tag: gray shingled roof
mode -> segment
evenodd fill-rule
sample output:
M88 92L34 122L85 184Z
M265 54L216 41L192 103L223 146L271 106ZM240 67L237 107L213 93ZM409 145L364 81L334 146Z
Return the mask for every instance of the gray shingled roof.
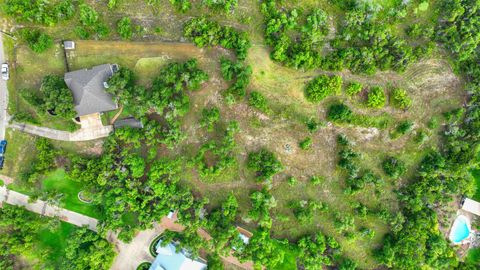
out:
M109 111L117 109L117 105L113 100L111 95L105 91L104 84L113 74L112 65L108 64L104 64L87 69L79 70L66 73L64 77L65 82L72 92L75 106L78 116L88 115L93 113Z

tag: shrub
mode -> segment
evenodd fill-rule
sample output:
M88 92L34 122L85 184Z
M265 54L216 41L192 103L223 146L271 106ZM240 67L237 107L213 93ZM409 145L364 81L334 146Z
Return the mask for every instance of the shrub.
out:
M383 88L379 87L372 87L368 94L367 101L367 106L373 108L380 108L384 107L386 102L386 97Z
M348 86L345 91L347 95L352 96L353 96L361 92L363 87L362 84L361 84L357 82L351 82Z
M248 100L248 104L253 107L258 109L263 112L267 113L269 110L267 102L267 100L261 93L254 91L250 93L250 96Z
M397 108L402 109L407 109L411 106L412 102L412 99L410 98L405 90L398 88L397 88L392 91L391 100L392 105Z
M394 133L398 134L396 135L399 136L404 135L407 133L411 132L413 128L414 124L413 122L409 120L404 120L406 121L401 121L397 126Z
M296 185L298 181L297 180L294 176L289 176L291 177L288 177L287 181L290 186L294 186Z
M348 123L352 121L354 115L353 114L349 107L342 103L335 103L337 104L332 104L329 108L327 114L327 118L329 121L342 123Z
M312 133L317 131L319 129L320 123L317 121L312 117L313 118L309 118L305 123L307 127L308 131Z
M306 150L310 149L310 148L312 144L312 139L309 137L306 138L299 143L299 147L304 150Z
M403 175L406 171L406 167L404 162L394 157L389 156L391 157L387 157L382 163L383 172L394 179L397 179Z
M219 45L227 49L231 49L235 50L238 59L242 60L246 58L248 49L252 46L246 33L227 26L222 26L215 21L211 21L202 16L197 18L194 18L187 22L184 27L184 36L192 41L197 47L214 46Z
M121 38L125 40L128 40L132 38L133 33L133 29L132 25L131 20L129 17L124 17L118 21L117 24L117 31Z
M189 0L169 0L171 4L175 7L176 10L183 13L187 11L191 8L191 4Z
M53 46L53 41L51 37L37 29L34 30L30 29L23 29L20 33L21 37L27 44L31 50L37 53L41 53L45 51Z
M202 111L202 115L200 121L200 126L202 127L206 127L209 132L213 131L215 123L217 123L220 119L220 112L218 108L214 107L209 109L205 107Z
M320 184L323 180L321 177L317 176L313 176L310 178L310 182L314 185L316 186Z
M305 89L305 96L308 101L315 103L319 102L328 96L338 94L340 93L342 84L342 78L339 76L332 76L330 77L326 75L320 75L312 81L308 83Z
M247 163L248 168L255 171L257 180L262 181L267 181L271 179L274 175L283 170L283 166L273 153L265 149L261 149L260 151L254 152L249 153Z

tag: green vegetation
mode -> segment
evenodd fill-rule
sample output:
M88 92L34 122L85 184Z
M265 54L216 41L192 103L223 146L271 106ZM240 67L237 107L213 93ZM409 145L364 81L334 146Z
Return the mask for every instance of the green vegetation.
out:
M386 100L386 96L384 91L382 87L375 86L370 89L368 93L367 100L367 106L373 108L381 108L385 106Z
M363 87L360 83L356 82L351 82L347 87L345 90L346 94L350 96L352 96L356 95L362 91Z
M412 104L412 99L410 98L405 90L398 88L397 88L392 91L391 96L391 104L395 107L401 109L408 109Z
M204 16L200 18L194 18L187 22L184 27L184 36L192 40L195 45L200 47L211 46L215 46L219 45L227 49L233 49L235 52L239 60L244 60L251 45L248 36L245 32L238 31L231 27L222 26L216 22L207 20Z
M476 269L473 260L460 261L438 228L445 228L454 201L461 195L473 196L477 184L469 174L477 166L479 98L478 3L466 0L414 1L209 1L171 0L172 6L158 0L134 1L32 1L4 0L0 11L8 29L25 29L25 38L14 41L4 38L11 68L9 113L18 121L62 129L73 129L66 87L60 80L67 67L74 70L108 62L118 63L122 68L109 81L109 91L124 108L121 117L134 116L142 121L144 129L120 128L103 142L49 142L7 129L9 144L4 173L15 178L11 187L31 195L99 218L101 235L110 229L119 232L119 238L127 241L173 209L178 210L179 223L187 228L183 233L165 233L164 238L180 240L180 246L198 256L200 247L207 251L210 268L221 268L220 258L233 252L242 261L253 261L256 268L277 269ZM46 246L57 246L56 254L39 259L18 252L14 258L47 269L63 268L56 263L69 259L68 265L81 269L102 269L97 261L109 262L110 250L101 239L83 233L61 232L50 235L42 227L41 234ZM77 40L77 50L64 53L59 43L50 44L50 40ZM245 226L254 234L247 246L238 237L237 225ZM93 200L89 205L77 201L78 190ZM207 241L196 234L201 227L214 238ZM76 248L64 255L67 243ZM111 120L115 112L108 112L103 120ZM168 42L186 40L195 44ZM22 37L19 30L13 30L15 36Z
M71 92L67 87L64 81L63 77L53 75L49 75L44 77L40 90L43 96L42 101L34 102L37 104L43 103L43 107L47 110L51 111L54 115L58 115L65 118L71 118L75 117L76 113L74 110L73 96Z
M257 181L270 181L273 176L283 170L283 166L277 159L273 153L265 149L261 149L258 151L249 153L248 158L247 167L251 170L255 171Z
M124 17L118 21L117 26L117 31L121 38L127 40L131 39L133 35L133 28L131 20L129 17Z
M336 95L341 92L342 82L342 78L339 76L335 76L329 77L325 75L321 75L308 83L305 89L305 96L308 101L315 103L319 102L328 96L332 95Z
M0 266L5 269L12 269L15 259L20 256L24 258L28 258L27 263L44 268L59 268L65 265L72 265L76 269L109 269L115 255L112 245L98 235L85 228L77 228L72 225L63 223L58 220L38 216L22 208L8 205L4 205L0 210L0 215L2 219L0 226L2 233L0 238L0 242L4 248L0 252Z
M20 33L21 39L25 42L26 42L30 49L35 52L37 53L41 53L45 51L53 46L53 41L51 37L37 29L23 29Z

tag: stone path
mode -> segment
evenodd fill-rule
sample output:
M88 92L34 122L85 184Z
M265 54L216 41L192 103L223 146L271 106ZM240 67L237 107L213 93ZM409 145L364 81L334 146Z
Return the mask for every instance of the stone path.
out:
M74 132L72 132L57 130L45 127L41 127L23 123L15 122L9 125L10 128L30 134L55 140L66 141L86 141L93 140L101 138L108 137L113 130L113 126L104 126L92 128L82 128Z
M52 217L57 217L61 220L72 224L80 227L82 226L86 226L93 231L97 231L97 225L98 221L96 219L71 211L66 209L51 205L42 200L38 200L34 202L29 202L29 196L8 189L4 186L0 186L0 204L5 202L12 205L23 206L28 210L37 213L41 215Z

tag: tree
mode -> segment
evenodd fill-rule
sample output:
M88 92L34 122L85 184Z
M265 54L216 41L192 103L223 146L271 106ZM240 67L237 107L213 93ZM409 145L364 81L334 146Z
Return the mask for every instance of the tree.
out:
M63 264L65 268L74 269L94 269L105 270L109 269L115 255L113 247L109 242L102 238L97 234L85 228L77 230L67 241L66 248L66 253Z
M373 87L372 87L368 93L367 100L367 106L373 108L381 108L385 106L386 101L386 97L383 88L377 86Z
M12 16L16 20L20 22L29 22L38 23L49 26L52 26L59 22L72 18L75 13L75 6L72 0L52 1L47 2L42 0L34 0L30 1L18 0L7 0L2 3L1 7L8 16Z
M44 106L45 110L50 110L53 114L69 119L75 117L76 113L74 109L73 95L66 85L63 78L59 76L55 75L47 75L42 79L42 83L40 89L43 95Z
M283 166L278 160L273 153L265 149L261 149L261 150L254 152L249 153L247 163L247 167L252 170L256 172L256 179L259 181L269 181L274 175L283 170Z
M402 161L390 156L385 159L382 163L382 167L384 171L386 174L394 179L396 179L402 176L406 171L405 163Z
M53 41L51 37L37 29L21 29L20 34L21 38L26 42L31 50L37 53L41 53L45 51L53 46Z
M342 78L339 76L334 76L330 77L326 75L320 75L312 81L308 83L305 89L305 96L307 100L313 103L317 103L319 102L328 96L333 95L339 94L341 90L342 82Z
M117 24L117 31L121 38L125 40L129 40L132 38L133 34L133 27L131 21L132 20L128 17L124 17L118 21Z

